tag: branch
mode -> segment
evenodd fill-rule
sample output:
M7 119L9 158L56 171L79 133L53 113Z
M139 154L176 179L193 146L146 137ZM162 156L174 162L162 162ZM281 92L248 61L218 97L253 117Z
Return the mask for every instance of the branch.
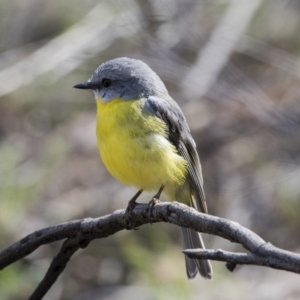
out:
M198 249L190 249L182 251L191 258L200 258L221 261L227 262L226 267L232 272L238 264L257 265L269 267L277 269L285 270L297 273L300 273L299 267L295 266L293 261L292 255L299 264L300 255L295 254L290 252L279 249L269 243L265 243L260 249L259 254L255 253L238 253L228 252L220 249L216 250ZM273 252L277 252L276 256Z
M156 204L153 208L153 212L151 217L148 216L148 204L140 204L135 207L132 213L132 226L137 227L145 224L159 222L167 222L184 227L192 228L197 231L219 236L231 241L240 244L251 253L236 253L226 252L222 250L202 250L198 249L186 250L183 252L190 257L204 258L221 261L226 261L228 269L233 270L237 264L247 264L260 265L288 271L300 274L300 255L280 249L266 242L255 233L235 222L210 215L203 214L181 203L170 203L166 202ZM8 247L0 251L0 270L15 262L23 258L41 246L56 241L67 239L63 244L62 248L52 262L44 278L30 298L30 300L42 299L64 269L73 254L80 248L84 248L94 239L107 237L119 231L126 229L130 229L124 220L125 210L118 210L111 214L98 218L77 220L39 230L29 235Z
M57 279L60 274L62 273L71 257L79 248L80 243L73 239L67 239L63 244L61 249L57 256L53 260L45 276L36 289L30 297L29 300L38 300L43 298Z

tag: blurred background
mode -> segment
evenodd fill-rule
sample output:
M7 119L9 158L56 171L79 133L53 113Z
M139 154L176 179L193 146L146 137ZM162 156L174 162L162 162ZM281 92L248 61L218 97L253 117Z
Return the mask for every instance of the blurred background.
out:
M35 230L79 218L103 216L125 206L136 190L123 186L108 174L99 158L95 134L95 103L93 94L73 89L73 85L87 80L98 65L109 59L124 56L141 59L150 65L162 78L174 99L178 102L185 114L196 142L203 167L209 213L236 221L254 231L273 244L300 253L300 126L300 3L296 0L184 0L148 0L78 1L0 0L0 247L5 247ZM260 267L240 266L231 274L222 262L213 262L214 279L208 282L198 277L192 281L186 279L180 232L177 227L169 224L145 225L137 231L124 231L108 238L95 241L74 256L62 275L45 298L49 300L138 299L300 299L299 275ZM15 300L26 299L37 286L62 243L56 243L40 248L31 255L0 272L0 299ZM214 236L204 236L207 248L243 251L241 247ZM149 201L152 195L146 194L139 201Z

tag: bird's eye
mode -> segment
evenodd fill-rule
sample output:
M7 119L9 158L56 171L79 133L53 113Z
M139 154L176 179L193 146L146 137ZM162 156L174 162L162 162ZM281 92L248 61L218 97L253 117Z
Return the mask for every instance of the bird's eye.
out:
M111 80L106 78L102 79L102 85L106 88L108 88L111 84Z

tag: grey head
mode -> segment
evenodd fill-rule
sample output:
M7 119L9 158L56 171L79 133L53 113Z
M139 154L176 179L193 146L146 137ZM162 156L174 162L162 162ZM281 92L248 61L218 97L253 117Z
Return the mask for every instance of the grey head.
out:
M108 102L116 98L121 98L124 100L130 100L143 98L151 96L164 97L162 98L170 97L164 84L155 72L145 63L139 60L123 57L110 60L100 65L89 80L85 83L74 85L75 88L92 90L94 93L96 98L101 98L103 102Z

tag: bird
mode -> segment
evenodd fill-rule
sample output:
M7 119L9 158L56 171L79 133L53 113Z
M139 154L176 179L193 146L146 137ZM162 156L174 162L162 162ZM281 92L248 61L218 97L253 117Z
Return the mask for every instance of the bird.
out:
M91 90L94 94L96 100L97 112L96 133L98 146L101 158L105 166L112 176L127 186L134 186L138 191L129 202L126 212L130 213L136 204L137 199L143 191L157 191L152 200L152 206L158 201L162 192L170 200L184 203L203 213L208 213L203 184L202 170L194 139L193 139L185 117L179 106L171 96L162 80L147 64L140 60L126 57L121 57L112 59L101 64L87 81L73 86L78 89ZM193 259L185 256L186 272L188 279L194 278L198 273L205 279L211 279L213 274L212 267L209 260L203 259ZM205 248L201 234L192 229L181 227L185 249Z

